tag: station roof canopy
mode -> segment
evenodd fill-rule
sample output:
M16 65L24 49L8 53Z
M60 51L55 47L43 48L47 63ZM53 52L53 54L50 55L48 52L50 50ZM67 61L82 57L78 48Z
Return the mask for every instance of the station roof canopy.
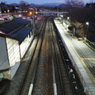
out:
M15 19L14 20L14 21L19 22L21 24L27 24L29 21L27 19L17 18Z
M27 26L30 21L29 21L26 19L18 18L16 18L12 20L4 23L0 24L0 35L2 36L6 36L10 37L19 41L19 44L23 43L22 42L27 36L31 31L32 29L32 27L29 27Z
M6 22L0 24L0 31L5 32L3 33L8 34L12 32L25 25L29 23L30 22L26 19L18 18L16 18L10 21Z
M23 28L16 33L11 35L9 35L13 38L18 40L20 45L21 42L22 44L22 42L30 32L32 29L32 27L27 27L27 26Z

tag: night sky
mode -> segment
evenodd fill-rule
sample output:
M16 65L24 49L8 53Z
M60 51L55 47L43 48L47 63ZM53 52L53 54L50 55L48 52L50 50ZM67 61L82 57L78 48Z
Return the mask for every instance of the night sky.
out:
M20 1L24 1L30 4L31 3L37 4L50 3L65 3L65 0L0 0L0 2L6 2L7 4L14 3L18 3L19 5ZM94 3L95 0L81 0L85 2L89 2L93 1Z

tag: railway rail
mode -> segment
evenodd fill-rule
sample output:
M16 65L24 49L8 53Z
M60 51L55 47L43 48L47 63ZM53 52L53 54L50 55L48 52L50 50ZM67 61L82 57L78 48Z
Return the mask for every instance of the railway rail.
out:
M49 26L49 17L44 30L44 33L45 31L44 36L41 49L38 61L38 65L37 70L35 76L34 83L34 87L32 92L31 95L39 95L37 94L44 95L53 95L53 92L52 87L53 89L52 84L52 78L51 67L51 63L50 48L49 39L50 35Z
M63 88L65 89L64 93L66 93L63 95L85 95L84 90L78 76L70 60L66 51L63 43L59 35L57 31L57 34L59 37L56 38L59 40L57 40L59 44L59 48L61 49L59 49L61 53L60 55L61 55L59 58L63 57L62 58L61 60L63 60L63 64L61 61L59 65L60 67L60 71L61 69L60 73L61 72L63 77L62 78L64 83L63 87L64 86ZM70 89L67 89L68 88Z
M24 79L23 84L20 90L18 95L26 95L30 94L29 90L30 84L33 86L34 79L37 67L38 60L41 48L44 35L44 31L42 30L44 30L46 25L46 21L44 21L42 25L40 31L39 29L40 33L37 37L37 40L35 49L32 57L31 56L31 61L27 71L26 75ZM44 19L47 20L47 19L48 18Z
M13 79L10 83L10 85L5 88L7 88L6 92L4 89L3 92L0 93L0 94L5 95L20 95L18 94L22 95L20 93L22 90L22 85L23 87L25 83L24 83L26 79L26 76L28 72L27 70L28 70L31 64L31 61L33 57L35 50L36 46L37 48L37 44L39 37L40 36L35 36L37 37L34 37L33 41L31 43L30 47L27 52L23 59L22 58L22 62L16 74ZM41 27L42 27L44 22L44 16L43 19L42 18L39 22L38 20L39 26L38 25L39 28L39 33L41 30L40 26Z
M53 23L53 18L51 17L47 17L43 19L43 22L39 31L35 36L33 41L30 48L28 52L23 59L22 62L20 69L19 74L18 72L16 79L14 79L16 82L17 83L13 82L10 87L7 91L5 95L85 95L85 94L76 72L74 69L66 51L64 47L64 45L60 37L56 28ZM18 75L20 74L23 69L25 73L20 76ZM26 69L24 64L28 65L27 66ZM17 79L18 78L19 76L19 79ZM17 80L19 81L16 81Z
M56 28L52 27L54 31L54 28L56 31L55 33L55 30L52 35L53 37L53 50L55 50L54 54L55 56L55 65L56 71L55 69L56 73L56 78L58 91L58 95L85 95L83 88L80 82L76 72L72 65L72 64L65 49L64 45Z

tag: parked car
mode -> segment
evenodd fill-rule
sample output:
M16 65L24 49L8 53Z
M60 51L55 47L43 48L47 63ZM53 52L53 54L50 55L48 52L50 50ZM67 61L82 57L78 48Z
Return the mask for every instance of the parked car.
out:
M4 20L9 20L9 18L4 18Z

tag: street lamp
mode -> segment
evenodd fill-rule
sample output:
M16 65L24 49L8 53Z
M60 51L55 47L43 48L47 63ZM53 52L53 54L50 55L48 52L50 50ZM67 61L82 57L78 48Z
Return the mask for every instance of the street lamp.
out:
M71 17L67 17L67 20L71 19L69 18Z
M87 28L87 32L86 39L88 35L88 32L89 22L86 22Z
M32 11L33 23L33 34L36 35L34 34L35 28L35 13L34 15L35 10L33 9L32 8L33 13Z
M70 17L67 17L66 24L67 22L67 28L69 25L70 21Z
M89 22L86 22L86 25L89 25Z
M7 10L7 12L10 12L10 10Z

